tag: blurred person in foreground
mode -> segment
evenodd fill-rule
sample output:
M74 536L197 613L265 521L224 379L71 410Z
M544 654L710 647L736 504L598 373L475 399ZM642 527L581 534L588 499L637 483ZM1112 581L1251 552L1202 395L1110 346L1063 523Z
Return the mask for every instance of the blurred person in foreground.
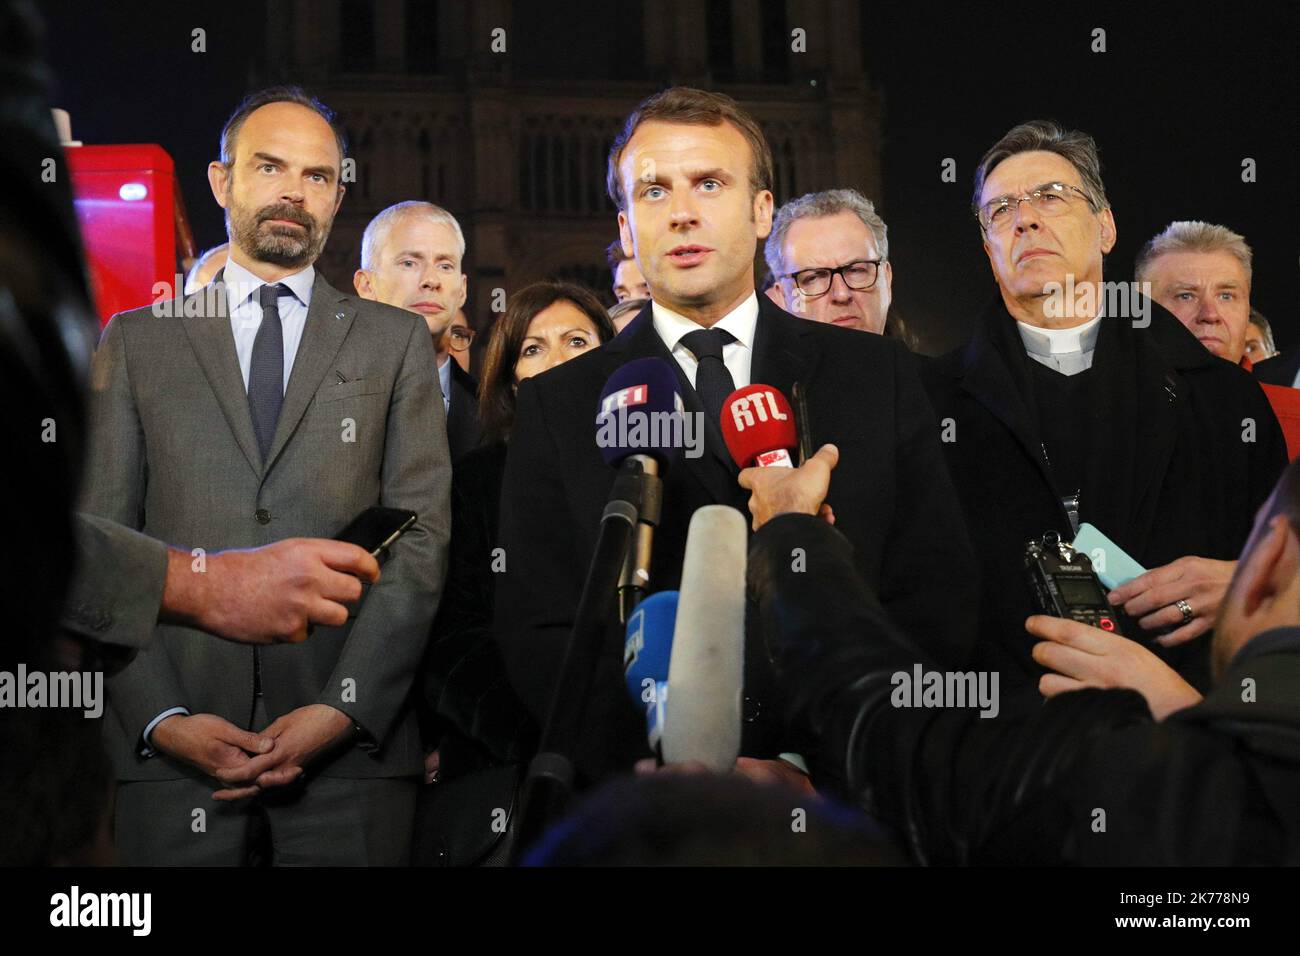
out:
M800 469L754 469L746 474L758 532L752 545L747 577L763 635L783 689L790 734L805 741L805 752L817 790L851 801L893 830L918 861L929 863L1060 863L1114 865L1272 865L1300 863L1300 465L1291 463L1259 511L1216 621L1212 647L1213 687L1203 699L1176 700L1144 676L1144 690L1101 689L1063 675L1047 689L1051 698L1032 714L983 720L978 709L950 693L924 703L902 689L915 672L939 674L941 688L966 675L945 671L886 618L873 592L854 571L849 543L817 516L837 454L824 449ZM1070 620L1035 615L1024 622L1030 634L1045 640L1034 646L1034 658L1067 673L1071 657L1104 655L1120 637ZM808 567L791 570L791 548L806 549Z
M650 776L618 778L599 788L550 829L522 860L523 866L882 866L906 864L907 858L878 825L852 808L780 787L764 786L742 776L661 772Z

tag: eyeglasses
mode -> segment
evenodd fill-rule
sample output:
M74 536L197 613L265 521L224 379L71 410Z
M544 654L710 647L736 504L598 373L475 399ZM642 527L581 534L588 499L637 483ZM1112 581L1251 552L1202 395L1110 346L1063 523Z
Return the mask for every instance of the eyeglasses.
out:
M1091 199L1080 187L1060 182L1052 182L1041 185L1026 195L1017 197L1005 196L993 199L979 207L976 214L982 228L986 231L1001 231L1009 227L1016 217L1020 202L1028 201L1034 209L1044 216L1057 216L1069 209L1074 199L1070 192L1072 190L1092 205Z
M855 291L865 291L871 289L877 281L881 259L855 261L834 269L822 268L807 269L783 275L778 278L792 278L797 288L806 298L814 298L826 294L831 287L835 275L840 275L847 287Z
M476 331L463 326L452 326L447 333L449 341L449 346L453 351L462 352L468 349L472 343L476 335Z

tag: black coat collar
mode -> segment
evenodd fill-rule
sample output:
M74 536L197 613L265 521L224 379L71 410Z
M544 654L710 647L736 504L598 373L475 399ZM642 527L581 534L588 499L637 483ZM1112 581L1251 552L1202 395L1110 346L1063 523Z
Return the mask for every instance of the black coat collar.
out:
M1090 391L1097 429L1089 437L1092 455L1084 489L1084 517L1131 552L1143 551L1150 535L1155 501L1167 469L1177 434L1177 404L1186 388L1183 373L1219 362L1168 311L1150 301L1150 323L1142 327L1125 318L1104 319L1097 337ZM957 376L960 386L1006 426L1037 465L1045 483L1055 499L1028 380L1030 361L1014 322L999 295L982 312L971 339L961 353ZM1061 510L1062 531L1069 530Z
M1253 367L1253 373L1259 381L1269 384L1291 387L1300 371L1300 348L1257 363Z

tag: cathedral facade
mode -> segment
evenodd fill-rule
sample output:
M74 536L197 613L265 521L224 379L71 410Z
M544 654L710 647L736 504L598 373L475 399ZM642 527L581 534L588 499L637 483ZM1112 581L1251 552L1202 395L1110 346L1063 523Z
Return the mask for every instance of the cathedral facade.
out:
M604 249L617 235L616 210L604 191L607 154L623 120L639 100L671 84L692 85L729 93L760 120L775 155L777 205L808 191L853 186L875 200L881 196L879 96L869 87L861 51L859 4L850 0L586 0L564 4L562 16L538 0L293 0L269 5L266 54L260 82L298 81L338 112L346 130L355 176L318 267L340 288L350 288L365 224L383 207L405 199L426 199L456 214L466 234L470 323L484 329L506 294L535 280L555 277L582 281L612 303Z

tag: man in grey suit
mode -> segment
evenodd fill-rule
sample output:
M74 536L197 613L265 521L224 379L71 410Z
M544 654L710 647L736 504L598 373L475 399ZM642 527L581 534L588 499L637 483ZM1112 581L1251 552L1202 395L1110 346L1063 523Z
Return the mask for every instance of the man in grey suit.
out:
M393 547L381 578L362 599L354 620L317 630L306 643L249 648L172 625L159 625L154 639L109 685L108 740L118 781L116 834L123 863L213 865L246 862L254 818L265 823L275 864L398 864L406 862L422 752L407 696L437 604L445 571L450 464L441 420L444 414L427 327L411 312L357 299L331 288L313 269L341 200L342 139L328 109L294 88L279 88L251 96L235 111L222 133L221 159L208 168L213 194L226 212L231 255L221 277L193 296L116 316L106 329L92 367L91 453L83 509L198 552L193 570L202 573L205 552L262 546L291 537L330 537L369 505L415 510L420 519Z

